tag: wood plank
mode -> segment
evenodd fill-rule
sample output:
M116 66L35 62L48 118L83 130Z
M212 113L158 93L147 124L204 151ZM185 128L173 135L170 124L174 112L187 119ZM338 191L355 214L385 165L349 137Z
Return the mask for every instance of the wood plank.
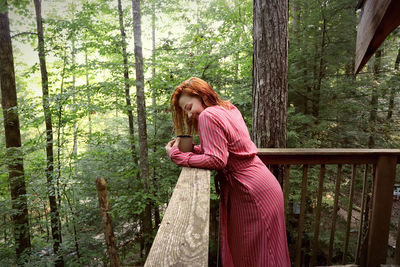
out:
M378 155L382 154L393 155L400 155L400 149L369 149L347 148L258 148L258 155L278 155L276 156L284 155L340 155L344 154L349 155L365 156L370 155Z
M366 207L366 201L367 195L366 195L368 191L367 186L368 176L369 170L369 166L368 163L365 167L364 178L363 183L362 196L360 214L360 221L358 233L357 247L356 252L356 263L360 263L360 256L362 243L363 231L364 216Z
M145 264L145 266L208 266L209 228L210 186L210 171L201 169L191 168L183 168L157 234Z
M346 263L348 247L349 243L349 238L352 214L353 206L353 201L354 191L356 176L356 165L353 165L352 170L352 175L350 191L349 196L348 210L346 224L345 241L344 254L343 252L342 264L344 264Z
M342 166L340 163L338 166L336 183L335 188L334 207L333 205L332 220L331 229L328 256L328 264L331 264L331 261L333 252L333 248L334 238L336 227L337 214L339 197L340 193L341 177Z
M396 170L397 158L393 156L381 156L378 160L376 168L376 175L374 180L372 210L367 252L367 266L371 267L386 263L386 254L387 256L389 230L393 199L393 194L394 182Z
M312 245L312 249L311 266L314 266L316 263L316 258L319 247L319 235L320 225L321 211L322 203L323 185L325 177L326 169L325 165L323 164L322 163L320 171L319 184L317 200L317 205L315 218L314 229L314 236Z
M298 234L296 248L295 267L300 267L301 265L301 255L302 241L304 224L305 212L306 204L307 184L308 170L308 166L304 164L303 169L302 183L301 192L301 199L300 214L298 226Z
M395 249L394 264L400 265L400 218L398 219L397 228L396 245Z
M288 148L284 149L278 148L258 148L258 155L263 162L267 165L280 164L310 164L308 165L317 164L371 164L376 163L379 156L382 155L394 155L398 157L400 156L400 149L318 149Z
M284 203L285 217L285 221L287 221L287 217L289 213L288 209L289 199L289 183L290 169L290 165L285 165L284 170L284 181L283 185Z
M400 23L400 1L396 0L366 0L364 4L360 21L358 25L357 36L355 62L355 73L357 74L362 68L373 54L379 47L385 39Z

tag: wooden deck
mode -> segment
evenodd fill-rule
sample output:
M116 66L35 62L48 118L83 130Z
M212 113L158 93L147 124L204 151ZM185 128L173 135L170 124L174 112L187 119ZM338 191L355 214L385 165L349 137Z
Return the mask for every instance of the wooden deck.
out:
M345 193L349 201L346 207L340 206L347 210L347 220L343 235L344 237L342 249L343 257L341 264L357 264L361 266L379 266L386 263L390 221L393 199L393 192L396 169L400 156L400 150L386 149L259 149L258 155L266 165L285 165L283 184L286 217L290 213L288 206L291 202L289 197L294 189L301 191L300 204L300 212L297 223L297 240L295 245L296 249L292 255L294 266L317 265L316 259L320 244L321 225L326 213L322 214L322 199L326 197L327 193L334 199L331 217L327 220L331 222L328 259L330 265L333 254L333 243L337 229L339 198ZM183 169L147 260L145 266L208 266L208 237L209 217L210 171L198 169L184 168ZM350 251L349 244L354 237L350 236L352 210L354 196L356 192L361 198L361 220L357 227L357 247L354 251ZM314 196L312 211L312 230L311 251L306 251L303 242L305 236L306 206L309 199ZM396 248L395 262L400 261L400 237ZM332 183L332 179L334 184L334 192L327 192L325 188L327 183ZM307 185L311 182L318 184L316 191L311 192ZM355 188L356 180L362 184L362 188L358 193ZM311 254L310 261L304 262L304 255ZM351 255L355 262L347 262L347 255ZM347 181L346 187L348 191L343 192L343 181ZM293 178L300 179L300 184L293 184ZM311 176L311 169L314 174L317 169L320 174ZM366 201L371 195L371 202ZM300 178L297 172L300 168Z
M308 170L310 165L320 165L319 183L317 197L317 204L314 216L315 221L311 255L311 266L315 266L317 249L319 247L322 198L326 173L326 164L337 165L336 186L334 196L334 204L328 258L329 263L332 257L337 215L338 201L342 176L342 169L345 164L350 165L352 170L349 197L347 226L346 225L342 264L346 264L350 239L349 235L354 192L355 181L360 168L364 167L363 189L362 196L362 217L370 212L366 204L366 197L370 189L372 196L371 213L368 226L363 225L362 221L359 226L356 251L354 257L357 263L367 266L377 266L386 262L390 221L393 199L393 190L397 163L399 162L400 150L386 149L259 149L258 155L266 165L285 165L285 174L283 186L285 205L289 202L290 186L290 165L302 165L303 175L301 189L301 198L295 261L295 266L302 266L302 240L303 236L306 205ZM366 242L363 242L363 235L366 231L370 232ZM371 175L372 188L368 189L367 180Z

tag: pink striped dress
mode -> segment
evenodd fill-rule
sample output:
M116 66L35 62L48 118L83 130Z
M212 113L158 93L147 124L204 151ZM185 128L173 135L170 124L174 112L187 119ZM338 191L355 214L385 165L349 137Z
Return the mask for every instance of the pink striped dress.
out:
M201 112L198 119L199 127L200 145L194 147L193 152L182 153L176 146L168 153L172 161L181 166L219 170L223 175L220 181L221 185L220 204L220 246L222 265L226 267L234 266L238 267L285 267L290 265L284 217L284 207L281 187L274 176L257 156L257 148L250 138L248 130L240 112L235 106L230 111L221 106L211 106Z

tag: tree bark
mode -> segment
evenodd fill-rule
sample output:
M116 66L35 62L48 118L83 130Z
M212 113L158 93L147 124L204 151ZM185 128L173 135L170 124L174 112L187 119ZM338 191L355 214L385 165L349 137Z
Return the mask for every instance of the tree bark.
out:
M45 121L46 133L46 156L47 160L46 169L46 174L49 197L50 209L50 216L52 235L54 243L53 244L53 248L54 252L57 256L55 263L56 267L64 266L64 262L62 257L59 253L59 249L62 242L61 233L61 226L53 179L54 165L53 142L53 137L52 122L49 99L48 78L45 56L45 52L43 32L43 27L41 13L41 0L34 0L36 16L38 40L38 50L41 73L43 99L42 97Z
M288 92L288 1L283 0L273 1L253 0L253 67L253 110L252 139L258 147L286 147L286 116Z
M15 246L18 264L22 264L22 257L23 253L30 253L31 249L31 245L29 227L29 219L23 163L23 157L20 150L21 144L21 139L17 103L17 97L12 46L11 41L9 20L8 15L8 11L0 14L0 66L1 102L3 111L6 147L7 148L8 174L9 179L12 203L12 218L14 230ZM7 2L3 5L7 8Z
M124 76L125 94L127 110L128 119L129 127L129 134L131 146L131 151L133 159L136 160L137 158L136 153L136 149L134 137L134 125L133 120L134 122L133 114L132 110L133 110L131 102L130 93L130 88L129 71L128 62L127 51L126 35L123 20L123 11L122 7L121 0L118 0L118 7L119 21L121 37L122 47L122 52L124 68Z
M136 90L137 102L138 124L139 146L139 161L141 178L146 193L148 193L150 185L149 180L148 148L147 137L146 112L144 89L144 82L143 59L142 49L141 30L141 23L140 0L132 0L132 7L134 31L134 46L136 73ZM143 228L143 235L145 239L145 250L147 256L151 247L151 243L150 239L152 232L151 203L150 199L146 199L146 205L144 213L142 214Z

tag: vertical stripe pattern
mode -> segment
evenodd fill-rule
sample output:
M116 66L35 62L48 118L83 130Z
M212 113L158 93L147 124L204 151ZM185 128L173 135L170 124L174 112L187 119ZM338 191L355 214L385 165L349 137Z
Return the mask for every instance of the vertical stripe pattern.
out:
M239 110L234 106L230 111L220 106L213 106L205 109L199 116L199 124L200 146L195 146L192 152L182 153L176 146L171 150L169 155L172 161L181 166L203 168L219 170L225 175L221 182L220 215L220 245L221 257L223 266L285 267L290 265L284 217L284 203L281 187L274 176L257 156L257 148L251 140L245 123Z

